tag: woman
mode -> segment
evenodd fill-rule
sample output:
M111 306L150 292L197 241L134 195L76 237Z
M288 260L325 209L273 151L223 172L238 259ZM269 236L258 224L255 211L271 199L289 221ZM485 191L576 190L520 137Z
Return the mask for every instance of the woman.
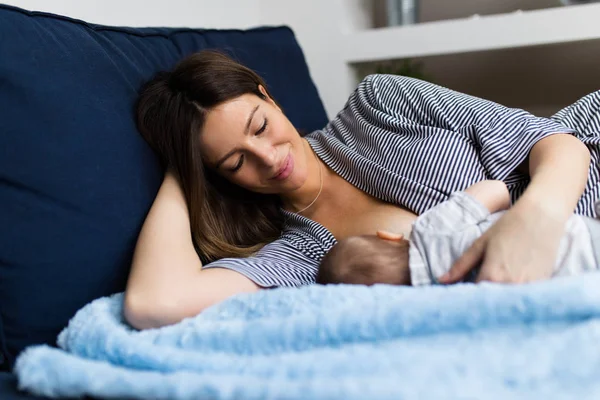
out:
M401 233L408 234L413 214L419 214L446 199L449 194L486 178L505 181L516 204L455 264L446 281L457 281L476 265L481 265L479 279L500 282L521 282L549 278L558 242L571 212L593 216L593 202L599 197L600 93L592 94L559 114L562 121L541 118L414 79L385 75L371 75L362 81L340 113L325 128L302 138L270 95L264 82L255 73L215 51L193 54L169 72L159 74L143 88L137 108L139 129L169 170L145 222L137 244L125 298L125 316L132 325L141 329L174 323L232 295L277 286L295 286L314 282L319 261L338 239L402 226Z

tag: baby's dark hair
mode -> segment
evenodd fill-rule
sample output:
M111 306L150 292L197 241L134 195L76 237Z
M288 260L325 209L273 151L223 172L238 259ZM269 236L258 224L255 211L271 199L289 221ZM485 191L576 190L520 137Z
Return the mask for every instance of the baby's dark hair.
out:
M409 253L408 241L393 242L382 239L374 235L364 235L360 236L353 236L340 241L335 245L321 261L315 283L324 284L334 284L338 283L371 285L379 283L399 285L410 285L410 274L408 265Z

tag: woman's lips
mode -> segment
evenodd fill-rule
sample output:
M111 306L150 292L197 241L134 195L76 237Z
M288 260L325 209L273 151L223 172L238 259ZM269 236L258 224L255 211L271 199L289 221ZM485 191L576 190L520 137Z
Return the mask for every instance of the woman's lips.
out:
M294 165L293 159L291 155L292 154L288 154L283 164L283 165L277 174L272 179L280 181L286 179L292 173Z

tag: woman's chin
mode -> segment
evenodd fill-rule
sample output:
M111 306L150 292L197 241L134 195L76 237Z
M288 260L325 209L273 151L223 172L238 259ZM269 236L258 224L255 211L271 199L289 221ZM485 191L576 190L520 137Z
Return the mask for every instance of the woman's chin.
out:
M284 183L280 186L279 187L277 191L277 194L282 195L288 195L298 190L302 187L302 183L297 180L291 180L290 178L290 180Z
M289 176L284 179L280 181L270 181L268 187L257 188L257 190L249 189L250 190L266 194L288 195L298 190L303 186L307 179L307 174L299 171L295 170Z
M287 186L293 191L300 189L306 183L307 179L307 173L305 172L303 173L299 171L293 171L295 172L290 178Z

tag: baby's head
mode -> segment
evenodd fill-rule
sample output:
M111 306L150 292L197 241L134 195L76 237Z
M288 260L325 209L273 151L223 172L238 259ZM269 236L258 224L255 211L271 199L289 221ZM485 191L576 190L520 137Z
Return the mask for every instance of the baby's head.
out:
M353 236L340 241L336 244L322 260L316 278L316 283L323 284L339 283L372 285L377 283L399 285L410 285L409 254L409 248L408 241L404 240L402 235L396 235L378 231L378 235L371 235Z

